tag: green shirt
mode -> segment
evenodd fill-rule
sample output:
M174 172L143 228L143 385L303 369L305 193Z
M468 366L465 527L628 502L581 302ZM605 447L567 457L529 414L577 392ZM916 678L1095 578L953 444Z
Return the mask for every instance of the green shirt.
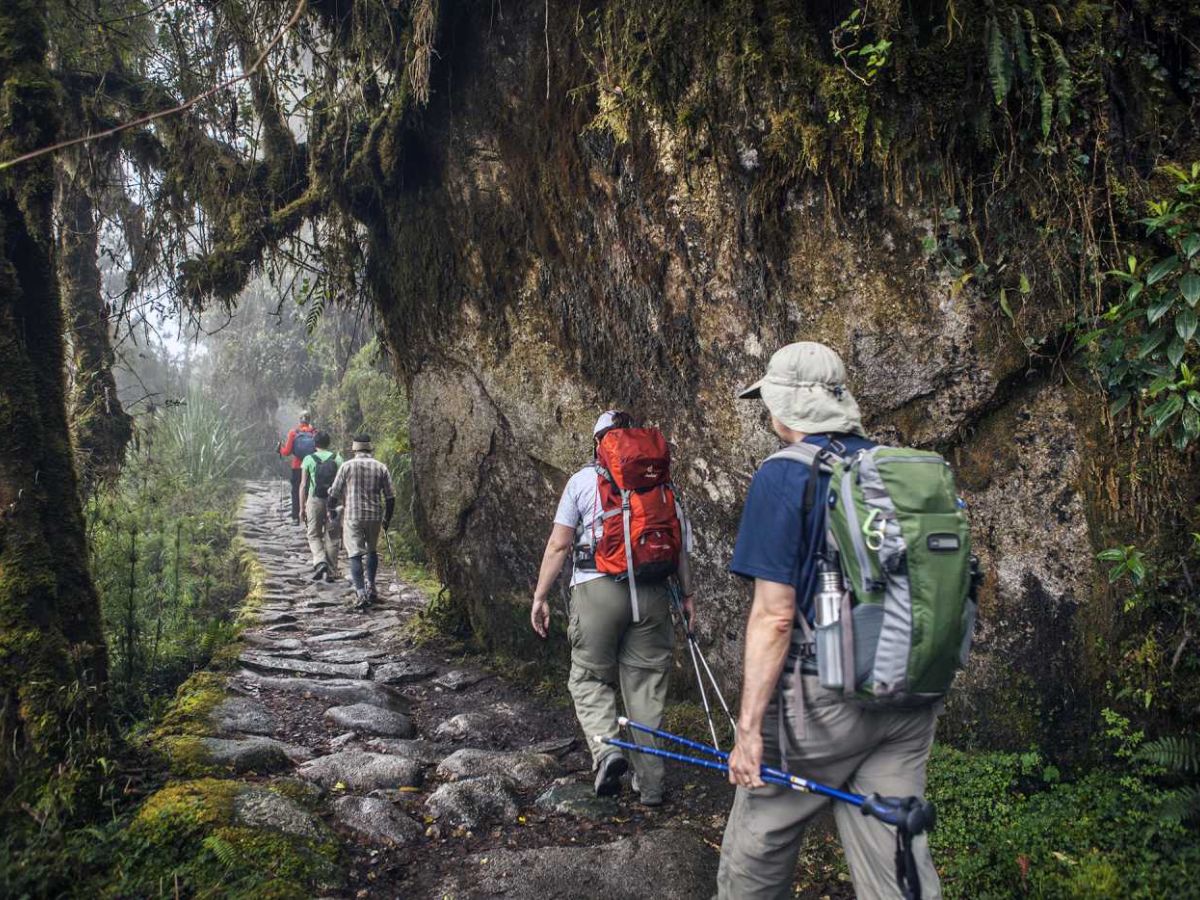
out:
M315 487L316 469L319 462L323 462L333 456L340 467L343 461L341 456L328 450L317 449L316 451L303 459L301 467L303 472L307 472L307 485L306 489L308 497L315 496Z

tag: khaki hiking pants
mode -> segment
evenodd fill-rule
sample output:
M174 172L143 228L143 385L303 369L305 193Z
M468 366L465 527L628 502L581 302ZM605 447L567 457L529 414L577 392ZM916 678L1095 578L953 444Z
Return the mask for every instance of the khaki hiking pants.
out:
M941 705L905 710L868 710L842 701L840 692L821 688L816 675L804 675L806 739L798 742L789 731L788 769L794 774L855 793L923 797L926 781L926 765ZM718 877L718 897L726 900L790 898L799 847L807 822L830 800L768 784L755 790L738 787L724 834ZM858 808L836 801L832 807L858 900L890 900L901 897L895 878L895 830L862 814ZM923 900L940 900L942 893L924 834L913 840ZM766 713L763 730L764 764L779 766L778 713L774 700Z
M311 556L311 563L314 569L323 562L327 564L331 571L336 571L341 535L340 518L334 522L329 521L327 515L327 500L310 496L306 502L307 538Z
M568 632L572 663L568 682L577 716L593 756L593 769L604 757L620 750L594 741L594 736L619 737L617 698L618 683L626 715L635 720L655 728L660 726L666 699L674 639L666 582L637 586L641 621L633 624L629 587L606 575L576 586L572 591ZM638 779L639 790L646 796L661 795L664 767L661 759L633 752L628 755ZM634 732L634 741L653 744L653 738Z

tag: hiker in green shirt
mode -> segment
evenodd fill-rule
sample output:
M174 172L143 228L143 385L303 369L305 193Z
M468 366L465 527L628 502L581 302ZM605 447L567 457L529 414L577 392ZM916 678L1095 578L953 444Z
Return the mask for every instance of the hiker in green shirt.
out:
M301 515L306 525L308 543L312 556L313 580L325 580L332 583L337 579L337 562L341 533L340 519L328 509L328 492L343 461L341 456L329 450L330 435L322 430L315 437L316 450L304 458L301 468L300 499Z

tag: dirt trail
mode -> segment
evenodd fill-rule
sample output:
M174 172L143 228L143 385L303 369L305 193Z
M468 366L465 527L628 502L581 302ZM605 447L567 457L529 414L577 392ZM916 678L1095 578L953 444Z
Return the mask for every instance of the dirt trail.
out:
M244 635L243 668L232 677L226 733L232 746L252 746L255 739L283 751L297 776L320 789L322 817L344 838L347 885L337 896L353 897L702 898L713 894L719 828L730 797L719 779L676 769L669 774L667 807L645 810L627 790L616 800L598 801L591 796L589 760L570 710L527 693L499 676L405 636L404 624L427 600L388 570L379 572L380 603L363 613L348 610L349 585L313 583L302 531L284 518L275 482L249 483L241 514L241 531L265 570L264 601L256 623Z

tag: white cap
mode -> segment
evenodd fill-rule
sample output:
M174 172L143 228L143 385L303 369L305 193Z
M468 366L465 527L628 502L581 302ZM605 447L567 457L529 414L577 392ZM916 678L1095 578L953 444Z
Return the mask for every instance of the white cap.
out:
M615 410L608 410L601 414L596 421L593 431L594 436L614 426L619 411Z

